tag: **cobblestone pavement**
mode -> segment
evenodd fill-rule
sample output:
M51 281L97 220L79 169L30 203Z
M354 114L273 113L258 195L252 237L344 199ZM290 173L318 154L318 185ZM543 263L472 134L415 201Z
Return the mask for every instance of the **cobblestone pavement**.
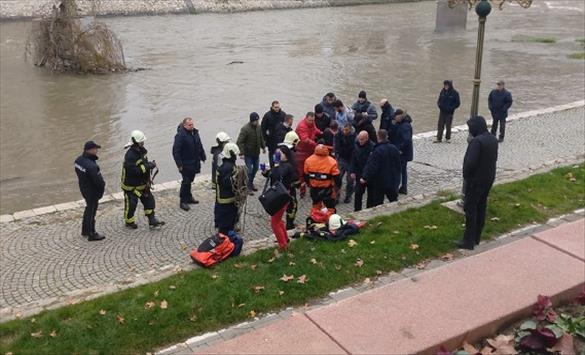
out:
M125 229L122 217L123 202L115 201L100 204L96 229L107 237L106 241L90 243L80 236L82 208L19 220L14 222L0 224L0 309L46 306L59 297L89 288L102 289L111 284L125 285L138 274L153 273L171 269L176 265L190 265L188 251L213 233L213 196L207 184L203 183L195 188L194 194L202 202L187 213L179 209L177 190L155 192L158 216L168 223L160 230L149 230L145 218L138 218L139 230ZM585 106L579 108L520 119L509 123L506 140L500 147L499 173L518 171L562 158L571 158L585 154ZM415 139L415 161L409 165L409 193L413 195L457 187L461 184L460 169L466 146L466 132L457 132L452 138L452 143L432 144L432 138ZM264 213L256 197L249 199L243 234L248 241L261 239L271 234L268 217ZM301 223L310 203L307 199L301 201L297 223ZM341 215L350 212L351 205L340 204ZM139 206L137 217L142 210Z

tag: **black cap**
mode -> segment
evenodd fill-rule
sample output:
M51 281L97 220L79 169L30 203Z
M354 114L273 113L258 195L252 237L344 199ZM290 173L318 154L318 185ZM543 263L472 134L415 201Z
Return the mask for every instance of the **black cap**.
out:
M320 104L316 104L318 105L315 105L314 109L316 114L319 114L324 112L324 109L322 105Z
M96 143L93 141L87 141L84 146L84 151L86 151L95 148L101 149L101 146Z
M362 90L361 92L360 90L358 97L361 98L365 99L366 97L366 92Z
M401 109L399 108L395 110L395 115L401 115L405 112Z
M255 112L252 112L250 115L250 122L253 122L259 120L259 114Z

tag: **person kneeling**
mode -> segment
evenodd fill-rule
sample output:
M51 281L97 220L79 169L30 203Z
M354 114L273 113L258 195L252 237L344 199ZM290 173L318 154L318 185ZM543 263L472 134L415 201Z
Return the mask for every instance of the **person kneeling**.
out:
M335 205L336 197L336 190L340 187L341 183L340 173L337 162L334 158L329 155L329 150L324 144L318 144L315 149L314 154L309 157L306 161L304 167L305 180L308 184L310 188L310 195L313 203L311 213L311 215L319 214L325 207L327 209L326 220L332 215L336 213Z

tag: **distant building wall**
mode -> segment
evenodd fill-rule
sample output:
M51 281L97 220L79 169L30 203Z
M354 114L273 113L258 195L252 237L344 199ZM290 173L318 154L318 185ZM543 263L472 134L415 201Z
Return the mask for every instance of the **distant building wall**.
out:
M449 8L447 0L437 0L436 25L435 32L441 32L466 28L468 8L466 4L460 4L453 8Z

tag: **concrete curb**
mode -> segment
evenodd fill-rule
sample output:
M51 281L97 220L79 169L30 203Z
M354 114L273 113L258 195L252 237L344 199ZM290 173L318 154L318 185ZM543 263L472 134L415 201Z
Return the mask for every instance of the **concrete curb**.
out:
M0 224L12 222L43 215L85 207L85 200L76 201L20 211L10 214L0 215ZM507 121L514 121L538 116L546 114L580 108L585 106L585 100L581 100L572 103L519 113L508 117ZM177 190L180 186L180 180L175 180L157 184L153 186L153 191ZM99 202L104 203L115 201L124 201L124 196L122 192L105 195ZM426 139L434 137L436 133L434 130L413 135L414 140ZM196 177L194 184L209 184L211 175L201 175ZM467 125L460 125L452 128L453 132L464 132L468 130Z

